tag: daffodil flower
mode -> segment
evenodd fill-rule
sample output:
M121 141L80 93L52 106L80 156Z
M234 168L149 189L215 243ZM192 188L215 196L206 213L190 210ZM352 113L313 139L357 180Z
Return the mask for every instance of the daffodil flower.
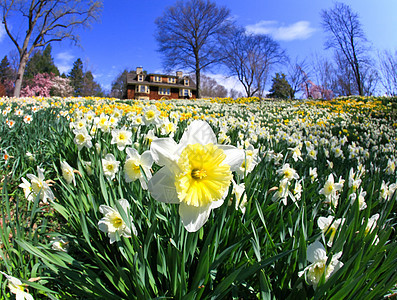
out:
M102 159L102 163L104 174L108 179L112 180L114 179L116 174L118 171L120 162L116 160L113 154L108 154Z
M217 208L222 205L227 195L232 179L232 172L237 170L241 165L244 159L244 151L233 146L216 144L217 140L215 135L208 123L197 119L189 125L178 144L171 138L159 138L152 141L150 150L155 161L158 165L163 166L151 179L148 184L148 188L153 198L162 202L179 204L179 213L184 227L190 232L194 232L200 229L206 222L212 209Z
M63 177L68 184L69 184L73 183L75 187L76 183L74 173L75 173L73 169L66 161L62 161L61 164L61 168Z
M118 148L118 150L123 151L127 145L131 145L132 143L132 138L131 140L132 133L133 132L129 131L124 127L120 129L115 129L111 132L112 136L111 144L116 144Z
M328 265L326 263L328 259L324 246L318 241L316 241L307 247L307 259L311 264L302 271L297 274L300 278L305 272L307 275L307 280L309 284L313 285L314 288L316 288L322 276L324 275L326 282L331 275L343 266L343 263L338 260L341 256L343 252L338 252L332 256L331 261Z
M324 187L318 192L326 197L326 202L328 203L332 203L333 207L337 207L338 203L339 196L338 192L340 192L343 188L344 180L340 179L338 183L335 183L334 180L333 174L331 173L328 178L324 185Z
M323 234L330 234L329 239L327 244L330 248L332 246L335 235L337 230L340 225L344 223L345 218L341 218L334 220L334 216L328 216L327 218L323 217L319 217L318 221L318 225L321 230L322 230Z
M143 189L147 189L147 188L146 179L149 181L152 176L150 169L153 163L153 159L150 151L146 151L140 155L139 155L138 151L132 148L128 147L126 148L127 158L124 167L125 182L131 182L139 179ZM143 175L141 171L141 167L144 173Z
M48 200L53 201L55 198L51 190L49 185L45 180L44 174L44 170L37 166L37 170L38 176L37 176L33 174L27 174L27 176L31 181L31 188L33 195L34 198L38 196L45 204L48 203ZM24 186L25 195L26 197L26 191ZM28 187L25 188L28 189Z
M6 274L6 273L0 271L0 273L4 275L7 278L8 282L8 289L9 287L11 293L16 295L15 296L16 300L34 300L33 296L27 292L25 290L26 284L23 284L20 279L14 277Z
M104 232L107 233L110 239L110 245L116 241L116 232L121 236L128 238L132 237L131 236L131 230L134 235L138 235L136 229L133 223L127 224L123 219L120 214L117 208L113 208L109 206L105 205L100 205L99 210L104 216L98 223L99 229ZM129 210L130 206L126 199L121 199L118 201L125 214L127 214ZM132 219L131 215L130 217L131 221Z

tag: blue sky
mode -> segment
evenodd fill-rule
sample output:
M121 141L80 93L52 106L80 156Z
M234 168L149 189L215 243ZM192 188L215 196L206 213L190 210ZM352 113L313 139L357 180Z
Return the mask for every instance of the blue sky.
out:
M162 14L165 8L174 4L176 0L104 0L104 6L100 23L93 24L92 28L81 30L80 35L80 41L81 47L74 46L68 41L53 44L53 58L60 71L68 73L73 63L77 58L81 58L86 69L92 71L96 80L106 89L110 89L111 83L124 68L133 69L140 65L149 72L162 72L162 66L161 55L156 51L157 45L154 36L155 27L154 20ZM216 0L217 4L228 7L237 23L253 32L269 34L285 49L291 58L311 58L314 54L323 55L331 55L330 50L324 50L324 43L326 36L321 27L320 11L333 6L334 1L328 0ZM397 50L397 19L395 15L397 11L397 0L346 0L341 1L351 6L353 10L359 14L364 31L374 50ZM15 49L0 23L0 59ZM241 86L231 78L226 78L218 68L211 71L213 77L229 88L241 90Z

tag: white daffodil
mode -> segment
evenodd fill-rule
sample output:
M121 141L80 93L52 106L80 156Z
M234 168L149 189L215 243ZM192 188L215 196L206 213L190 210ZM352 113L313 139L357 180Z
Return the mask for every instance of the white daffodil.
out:
M74 143L77 145L78 149L79 150L80 150L84 147L91 148L92 146L92 142L91 140L92 138L88 133L87 129L85 127L79 130L74 130L73 133L75 134Z
M388 159L387 165L385 171L387 175L390 175L395 174L396 169L396 165L395 163L392 159Z
M159 117L161 112L159 111L155 105L151 105L143 108L142 112L143 116L143 120L145 124L146 125L155 124L159 124Z
M48 201L53 201L55 197L54 196L51 190L49 185L44 180L45 178L43 172L45 171L39 167L37 167L37 170L38 176L37 176L33 174L27 174L27 176L31 181L31 187L33 195L33 199L39 196L40 200L42 200L45 205Z
M148 131L144 138L146 140L147 140L149 145L151 145L152 141L158 138L157 137L155 134L153 129L152 129Z
M317 150L313 147L315 146L309 146L311 147L307 147L307 155L311 158L315 160L317 160Z
M326 202L332 204L335 208L338 204L338 199L339 197L338 192L342 191L343 185L343 180L341 180L337 183L334 182L334 178L332 173L331 173L328 178L324 186L319 192L319 193L324 195L326 198Z
M291 150L292 154L292 158L293 158L295 162L299 160L303 161L302 155L301 152L301 144L297 145L296 147L292 148L288 148L288 150Z
M160 127L160 131L162 135L166 135L170 137L173 137L175 132L177 128L177 126L175 123L171 122L170 122L168 118L165 118Z
M126 199L120 199L118 202L126 215L131 221L128 225L123 219L120 214L117 208L113 208L109 206L105 205L100 205L99 210L104 216L98 223L98 226L101 231L107 233L110 240L110 245L116 241L116 232L121 236L128 238L132 237L131 236L131 230L134 235L137 235L137 230L132 222L132 217L128 216L130 205Z
M289 163L287 163L283 165L281 169L277 170L276 173L280 175L283 175L283 178L289 180L287 181L291 181L293 179L299 179L299 175L297 174L296 170L290 167Z
M289 187L291 183L290 182L288 179L289 178L283 178L280 182L279 187L272 188L272 190L276 189L276 191L272 198L273 201L281 200L285 206L286 204L287 206L287 200L289 193Z
M118 150L123 151L127 145L131 145L132 143L132 138L131 140L132 132L127 130L126 129L124 126L123 128L119 129L115 129L111 132L112 136L111 144L116 144L118 149Z
M104 132L108 132L110 129L110 127L109 116L103 113L98 117L95 117L94 122L94 124Z
M148 150L143 153L139 155L138 151L132 148L128 147L126 148L127 158L124 167L125 182L131 182L139 179L143 189L147 189L147 184L145 179L150 180L152 176L150 169L153 163L153 159L150 151ZM144 173L143 175L141 171L141 167Z
M55 237L51 242L51 247L52 249L57 251L68 252L69 246L69 242L64 240L63 238L59 237Z
M118 171L120 162L116 160L113 154L107 154L103 160L102 158L102 163L104 174L108 179L112 180L116 177L115 176Z
M319 227L322 231L324 235L329 234L329 239L327 243L328 246L331 247L337 230L340 225L344 223L344 219L340 218L335 220L333 216L328 216L327 218L323 217L319 217L318 221L317 222Z
M244 158L242 165L235 172L241 176L244 176L251 172L252 172L255 167L260 161L259 154L258 156L259 150L260 149L255 149L251 144L244 150L245 152L245 160Z
M233 185L233 189L232 192L235 196L236 200L235 207L236 210L240 209L244 215L246 209L245 206L247 202L247 196L245 192L245 184L243 183L237 184L233 179L232 181ZM232 199L231 199L229 204L231 205Z
M363 190L361 186L360 189L360 190L357 198L357 193L353 193L350 195L351 203L353 204L358 197L359 211L360 210L364 210L367 206L366 202L365 201L366 191Z
M377 225L377 221L378 221L380 215L378 214L374 214L369 218L367 223L366 226L365 231L365 235L369 234L370 233L374 230ZM373 244L377 245L379 241L378 235L375 235L374 239ZM366 223L365 222L365 217L362 221L362 224Z
M62 161L61 164L61 168L63 177L68 184L69 184L73 183L75 187L76 185L75 177L74 173L75 173L73 169L66 161Z
M318 175L317 173L317 169L316 167L314 168L309 167L309 175L311 180L311 184L312 183L317 180Z
M159 138L152 141L150 150L155 161L158 165L163 166L151 179L148 184L148 188L153 198L162 202L179 204L179 213L184 227L190 232L194 232L200 229L207 221L211 210L222 205L232 180L232 172L237 170L241 165L244 159L244 151L233 146L216 144L217 140L215 135L209 124L200 120L196 120L189 125L178 144L171 138Z
M26 284L23 284L20 279L16 278L5 273L0 271L0 273L4 275L7 278L8 282L8 289L9 287L11 293L15 295L15 299L18 300L34 300L33 296L27 292L25 290Z
M306 277L309 284L313 285L314 288L316 288L322 276L324 276L326 282L330 277L331 275L343 266L343 263L338 260L341 256L343 252L339 252L332 256L330 264L326 265L328 258L324 246L318 241L316 241L307 247L307 259L311 264L302 271L298 273L299 278L306 272Z
M22 176L21 180L24 182L19 185L23 190L25 195L26 200L30 201L34 201L34 196L32 190L31 183L24 178Z

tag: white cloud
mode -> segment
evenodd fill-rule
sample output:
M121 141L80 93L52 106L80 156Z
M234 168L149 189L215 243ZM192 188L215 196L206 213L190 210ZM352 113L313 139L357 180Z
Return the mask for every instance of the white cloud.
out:
M299 21L290 25L281 24L277 21L266 21L264 20L252 25L247 25L246 27L247 31L257 34L270 34L275 39L284 41L301 40L307 39L317 30L310 26L310 22L306 21Z
M74 62L75 57L67 51L63 52L61 52L56 54L55 57L55 61L54 61L59 70L61 74L64 73L68 73L71 69L73 65L73 60Z

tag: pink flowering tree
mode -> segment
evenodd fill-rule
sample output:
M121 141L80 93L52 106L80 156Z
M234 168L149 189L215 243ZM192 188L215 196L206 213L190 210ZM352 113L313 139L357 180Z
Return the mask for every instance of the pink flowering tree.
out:
M24 87L21 91L21 96L24 97L30 97L34 96L49 97L50 95L50 91L53 85L53 78L55 77L54 74L41 73L34 76L34 77L29 84Z
M34 76L34 77L21 91L21 96L23 97L42 96L40 97L58 96L65 97L69 96L73 94L73 90L70 84L70 80L62 77L56 76L52 73L48 74L46 73L42 73Z
M306 77L305 81L302 84L302 89L304 92L306 98L309 99L323 99L330 100L333 98L333 94L334 95L332 91L322 86L314 84L311 80Z

